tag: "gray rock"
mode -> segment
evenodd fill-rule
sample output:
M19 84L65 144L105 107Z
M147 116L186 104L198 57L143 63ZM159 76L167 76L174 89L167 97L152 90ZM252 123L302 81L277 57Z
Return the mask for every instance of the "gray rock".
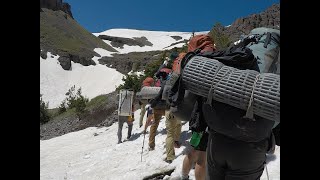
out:
M47 52L43 51L41 51L40 54L41 58L46 59L47 59Z
M71 68L71 61L69 57L61 56L58 58L58 60L60 63L61 67L65 70L70 70Z
M183 38L180 36L169 36L171 37L177 41Z
M100 35L98 36L100 39L107 40L111 41L111 45L114 47L121 48L123 48L124 45L133 46L138 46L142 47L147 46L152 46L153 44L145 37L144 36L140 37L134 37L133 39L129 38L119 37L104 35Z
M246 34L250 33L251 30L258 27L267 27L271 28L280 29L280 4L275 4L270 7L264 11L258 14L253 14L246 17L242 17L235 20L229 27L221 29L230 38L231 42L234 42L238 40L242 34Z

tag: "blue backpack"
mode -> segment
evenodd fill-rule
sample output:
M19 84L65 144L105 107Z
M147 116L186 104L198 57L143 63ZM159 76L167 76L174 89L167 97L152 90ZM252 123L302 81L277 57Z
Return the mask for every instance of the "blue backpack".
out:
M252 50L252 54L253 54L257 62L258 68L260 73L269 73L280 74L280 30L278 30L270 28L260 27L261 28L256 28L251 31L248 35L238 42L237 41L238 46L243 46L243 45Z

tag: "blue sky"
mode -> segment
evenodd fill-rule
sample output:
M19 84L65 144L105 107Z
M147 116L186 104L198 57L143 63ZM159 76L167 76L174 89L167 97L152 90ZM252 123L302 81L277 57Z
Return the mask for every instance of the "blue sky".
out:
M144 30L175 31L182 31L186 32L199 31L209 31L215 23L219 22L226 26L230 24L236 19L240 17L244 17L254 13L260 13L275 3L279 3L280 0L203 0L199 1L195 0L191 1L192 0L64 0L64 2L68 2L71 6L71 10L75 19L85 28L91 32L99 32L114 28L124 28Z

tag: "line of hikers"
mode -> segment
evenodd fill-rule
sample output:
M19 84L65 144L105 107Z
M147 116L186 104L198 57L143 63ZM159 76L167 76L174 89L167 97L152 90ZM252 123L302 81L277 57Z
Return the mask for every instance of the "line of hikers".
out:
M198 180L208 179L213 180L232 179L251 180L260 179L266 164L266 154L274 152L275 144L280 145L280 125L272 121L256 116L254 124L250 124L244 117L246 111L213 100L210 105L207 102L207 98L192 94L195 100L192 105L192 110L185 119L181 119L177 114L177 108L181 103L186 91L180 92L183 87L180 76L175 82L168 92L167 99L163 97L165 89L167 83L173 75L180 75L187 60L191 53L198 54L214 53L236 61L240 52L243 56L243 51L249 43L237 45L222 51L217 51L215 44L209 35L196 35L188 42L188 52L182 52L179 54L176 52L171 53L170 58L167 58L155 74L156 82L153 77L147 77L142 83L142 87L161 87L160 91L156 97L148 100L139 100L139 104L141 109L139 122L139 126L143 127L143 118L147 112L147 117L144 128L143 133L146 133L148 126L150 126L149 141L149 151L155 150L155 138L157 129L162 116L165 116L165 122L167 134L165 145L166 149L166 162L171 163L175 158L175 148L180 148L181 144L180 140L181 128L182 126L181 121L188 121L192 136L189 142L192 148L185 155L182 166L181 179L189 179L189 173L194 165L195 170L195 178ZM252 56L247 56L251 58L255 58L255 63L245 68L257 70L262 73L266 71L257 69L258 65L257 58ZM119 117L118 143L121 143L121 131L124 120ZM255 134L249 132L251 127L262 132L261 138L253 137ZM131 135L132 125L132 121L127 121L129 126L128 131L128 139ZM280 55L280 38L276 49ZM133 119L133 113L126 118ZM172 64L172 69L168 69L168 64ZM244 128L248 123L249 129ZM277 56L279 63L280 68L280 58ZM279 69L274 70L280 73ZM277 63L276 59L273 63ZM247 53L253 53L245 51Z

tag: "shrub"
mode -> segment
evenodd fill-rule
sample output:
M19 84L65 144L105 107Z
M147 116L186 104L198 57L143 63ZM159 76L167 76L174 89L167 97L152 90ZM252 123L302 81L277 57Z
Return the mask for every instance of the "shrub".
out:
M49 121L50 120L50 116L48 110L48 103L45 103L42 98L42 94L40 94L40 123L45 123Z

